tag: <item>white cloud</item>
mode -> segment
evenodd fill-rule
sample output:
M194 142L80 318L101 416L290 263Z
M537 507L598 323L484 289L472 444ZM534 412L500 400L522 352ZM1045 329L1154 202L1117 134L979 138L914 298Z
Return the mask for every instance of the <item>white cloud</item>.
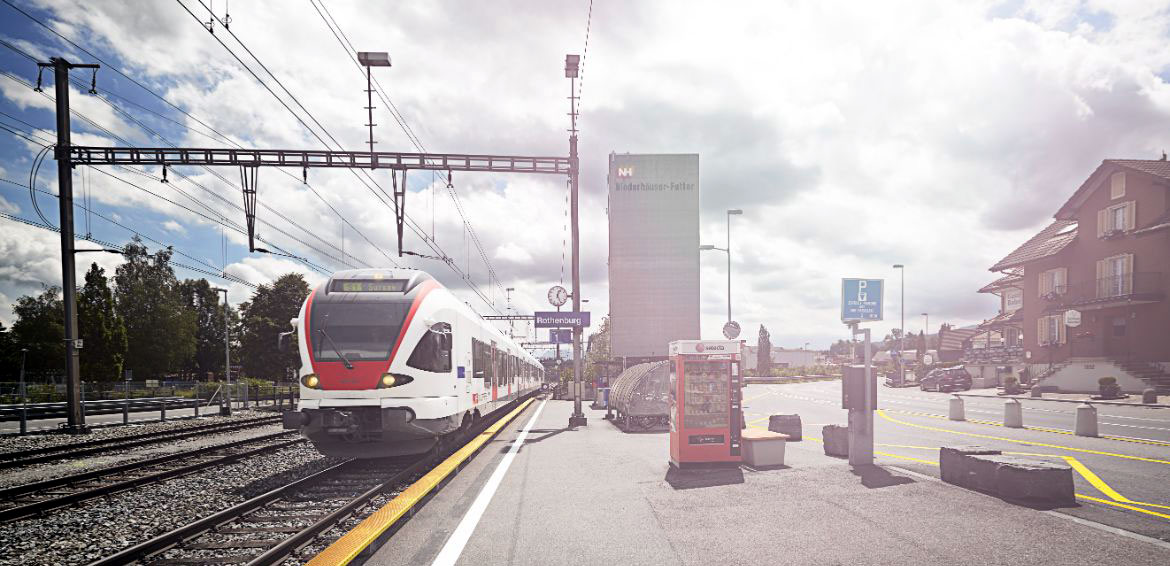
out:
M993 300L973 292L992 277L985 269L1033 233L1104 157L1154 158L1166 144L1161 125L1170 117L1170 90L1164 81L1170 60L1165 44L1170 15L1164 5L1135 2L987 2L883 3L765 2L732 10L716 3L595 4L583 85L581 214L583 294L596 314L607 311L605 166L608 151L701 153L704 243L723 241L725 208L745 208L733 227L732 306L748 337L764 322L778 345L826 344L845 335L835 316L841 276L897 277L890 263L907 264L906 313L932 312L931 322L971 323L994 313ZM555 3L488 5L442 2L397 6L335 1L328 7L356 47L391 51L395 67L377 70L379 79L430 151L558 155L566 152L563 53L581 51L586 8ZM64 34L114 52L127 71L241 144L262 147L323 147L179 5L153 2L97 3L43 0ZM454 186L500 281L487 281L487 268L447 194L445 181L408 195L409 215L501 309L504 287L517 287L512 303L522 312L544 307L545 289L568 278L563 178L455 173ZM397 257L392 211L366 186L365 173L313 169L308 178L322 198L352 221L365 237L346 226L300 180L300 171L261 171L256 231L267 240L333 270L340 248L370 265L406 264L427 268L451 288L464 289L466 282L439 261ZM233 3L233 29L345 148L361 149L365 140L364 81L310 5L271 2ZM201 187L176 177L167 186L141 175L113 170L142 188L92 175L98 208L133 223L140 210L180 219L193 240L205 241L198 257L218 257L218 221L242 226L239 189L203 170L180 171ZM725 315L724 259L711 254L703 257L703 332L716 337ZM230 264L227 271L259 283L305 266L288 258L250 256ZM78 96L76 107L135 143L157 144L92 97ZM411 150L410 143L378 100L378 149ZM47 108L47 100L0 78L0 90L14 107ZM21 253L29 243L4 230L0 250ZM189 146L222 145L189 131L172 141ZM435 253L408 228L406 250ZM79 125L78 143L113 144ZM136 92L108 73L99 75L99 85ZM237 257L247 237L230 229L226 235ZM13 275L44 272L30 256ZM371 174L389 193L389 173ZM222 169L223 178L238 186L238 172ZM251 293L233 285L232 302ZM298 106L266 77L288 106ZM56 187L47 174L40 180L47 191ZM415 184L433 176L411 172ZM890 299L887 322L900 305ZM874 325L878 335L897 323Z
M177 222L173 220L168 220L163 223L163 227L167 230L177 234L184 235L188 232L182 225Z

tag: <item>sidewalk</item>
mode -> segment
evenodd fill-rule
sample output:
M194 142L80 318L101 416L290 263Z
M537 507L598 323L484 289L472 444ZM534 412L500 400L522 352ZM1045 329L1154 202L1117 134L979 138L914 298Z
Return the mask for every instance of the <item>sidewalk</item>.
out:
M785 469L758 472L744 469L704 472L668 473L667 435L663 434L624 434L602 418L604 412L588 411L589 427L565 430L572 403L548 401L461 554L460 564L973 564L1107 564L1160 565L1170 563L1170 550L914 475L878 468L857 474L845 461L824 456L818 443L789 443ZM440 551L519 431L527 424L539 402L523 414L391 539L367 564L429 564Z

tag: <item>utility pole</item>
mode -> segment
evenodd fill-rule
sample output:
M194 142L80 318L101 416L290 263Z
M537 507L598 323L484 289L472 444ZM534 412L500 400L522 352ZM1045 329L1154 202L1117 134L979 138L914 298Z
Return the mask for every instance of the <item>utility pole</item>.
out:
M225 382L226 414L230 417L232 408L230 365L230 325L228 295L228 289L224 288L215 288L216 292L222 292L224 296L225 338Z
M512 313L511 294L515 290L513 287L509 287L505 289L507 296L507 310ZM509 322L509 338L515 340L514 331L514 320L510 319Z
M731 257L730 253L731 249L730 238L730 215L740 215L744 212L740 209L729 209L727 212L727 284L728 310L728 314L727 318L728 322L732 322L731 301Z
M98 64L72 64L63 58L55 57L48 63L38 62L39 72L48 67L54 70L56 106L57 144L55 150L55 157L58 164L59 217L62 264L62 283L64 299L64 338L66 351L65 376L67 391L67 416L66 431L72 434L88 433L81 399L79 364L79 350L82 342L78 337L78 327L76 307L76 281L74 247L72 173L69 97L69 74L71 69L78 68L94 69L95 77ZM40 81L38 76L38 91Z
M572 274L572 295L574 312L581 312L581 300L579 258L579 214L578 209L579 177L578 139L576 124L576 101L575 80L578 76L580 56L576 55L566 55L566 65L565 70L566 78L570 78L570 115L571 119L569 160L570 164L571 206ZM587 420L582 411L582 361L581 357L582 337L582 326L573 326L574 402L573 413L569 420L569 426L583 426L587 424Z

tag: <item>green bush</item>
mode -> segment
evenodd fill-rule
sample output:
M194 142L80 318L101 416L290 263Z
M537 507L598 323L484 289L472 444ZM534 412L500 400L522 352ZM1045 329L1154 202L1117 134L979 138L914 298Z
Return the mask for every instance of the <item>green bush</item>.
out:
M1004 386L1011 386L1018 385L1019 379L1013 375L1009 375L1004 378Z

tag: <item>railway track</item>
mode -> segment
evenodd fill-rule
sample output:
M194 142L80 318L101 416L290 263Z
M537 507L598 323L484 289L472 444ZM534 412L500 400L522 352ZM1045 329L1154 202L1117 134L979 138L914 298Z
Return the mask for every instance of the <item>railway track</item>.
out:
M70 505L178 477L211 467L228 464L246 458L278 450L305 441L299 437L289 439L295 432L285 431L186 451L173 453L135 462L12 487L0 490L0 524Z
M275 416L223 423L216 423L160 432L106 439L19 451L0 453L0 469L7 469L76 458L142 446L185 439L210 434L233 431L276 423L280 422L280 416Z
M183 566L201 564L240 564L255 566L280 564L290 559L299 559L298 552L316 542L321 535L359 512L378 496L400 491L463 445L459 442L417 457L373 460L349 460L282 486L229 508L198 520L94 562L88 566L139 564L153 566ZM492 418L476 425L463 437L465 441L473 440L509 411L501 410Z

